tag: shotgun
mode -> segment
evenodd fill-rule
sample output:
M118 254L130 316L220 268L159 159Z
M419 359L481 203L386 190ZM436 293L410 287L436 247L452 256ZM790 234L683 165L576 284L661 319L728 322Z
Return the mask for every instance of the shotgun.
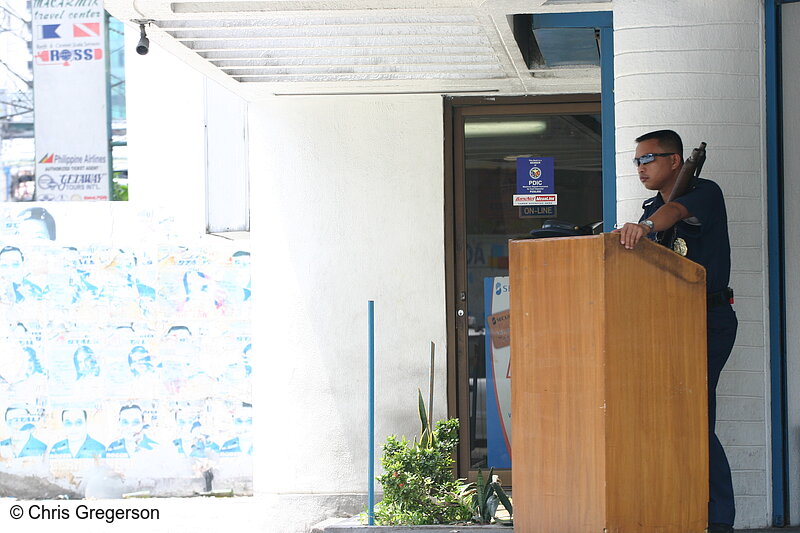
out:
M701 142L700 146L692 151L691 155L687 158L677 176L675 184L667 201L672 201L687 192L695 179L699 176L706 158L706 142ZM675 226L656 234L655 241L671 249L674 249L675 239Z

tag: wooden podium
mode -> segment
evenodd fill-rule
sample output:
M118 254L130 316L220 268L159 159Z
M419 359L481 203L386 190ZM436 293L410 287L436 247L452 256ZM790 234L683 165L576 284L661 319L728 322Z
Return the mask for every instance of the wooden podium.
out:
M659 245L642 240L633 251L622 248L617 233L582 237L512 241L510 245L513 497L515 533L702 533L707 525L708 479L708 445L706 361L705 269Z

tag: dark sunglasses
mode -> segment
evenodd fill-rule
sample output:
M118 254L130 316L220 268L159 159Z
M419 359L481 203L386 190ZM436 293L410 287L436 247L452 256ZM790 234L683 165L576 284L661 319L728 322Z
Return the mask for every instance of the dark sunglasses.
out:
M666 156L675 155L675 153L649 153L641 156L633 158L634 165L638 168L642 164L646 164L654 161L657 156Z

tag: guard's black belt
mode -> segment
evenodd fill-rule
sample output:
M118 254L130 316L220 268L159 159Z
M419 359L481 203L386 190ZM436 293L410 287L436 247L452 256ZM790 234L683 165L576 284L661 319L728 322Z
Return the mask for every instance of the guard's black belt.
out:
M707 307L708 309L716 307L727 304L734 304L734 293L732 289L728 287L724 290L713 293L707 293Z

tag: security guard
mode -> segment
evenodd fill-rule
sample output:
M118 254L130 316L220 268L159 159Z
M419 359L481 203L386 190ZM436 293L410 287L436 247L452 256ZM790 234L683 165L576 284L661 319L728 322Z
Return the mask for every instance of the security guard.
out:
M721 372L730 355L735 340L738 323L732 306L733 294L728 287L730 275L730 250L725 203L721 189L713 181L696 178L687 192L669 202L664 201L669 198L683 163L683 145L680 136L672 130L658 130L638 137L634 161L640 180L647 189L659 192L643 204L644 213L638 223L626 223L620 230L620 243L628 249L633 249L642 237L654 238L656 233L676 226L675 250L705 267L707 278L708 403L710 487L709 516L709 533L732 533L735 514L735 506L730 467L724 450L715 433L716 409L716 389Z

